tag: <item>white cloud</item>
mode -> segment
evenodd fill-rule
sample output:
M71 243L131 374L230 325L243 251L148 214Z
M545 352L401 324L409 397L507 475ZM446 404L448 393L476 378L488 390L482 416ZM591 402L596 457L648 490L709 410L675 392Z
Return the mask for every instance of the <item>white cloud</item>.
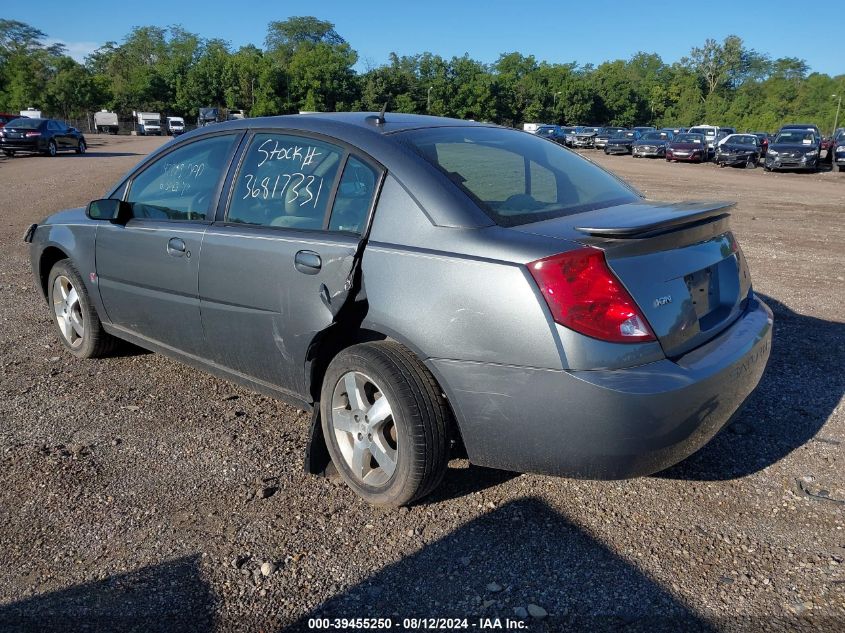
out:
M65 41L54 38L48 38L43 41L48 45L59 43L64 45L69 56L78 62L83 63L86 57L92 53L102 45L96 42L84 41L77 42Z

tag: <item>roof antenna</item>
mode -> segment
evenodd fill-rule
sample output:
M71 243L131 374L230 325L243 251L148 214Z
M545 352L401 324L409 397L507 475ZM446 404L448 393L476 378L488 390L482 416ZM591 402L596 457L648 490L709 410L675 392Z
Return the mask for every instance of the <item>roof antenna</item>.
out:
M385 115L388 105L386 101L385 103L381 110L379 115L376 120L376 124L379 125L384 125L386 121L385 119Z

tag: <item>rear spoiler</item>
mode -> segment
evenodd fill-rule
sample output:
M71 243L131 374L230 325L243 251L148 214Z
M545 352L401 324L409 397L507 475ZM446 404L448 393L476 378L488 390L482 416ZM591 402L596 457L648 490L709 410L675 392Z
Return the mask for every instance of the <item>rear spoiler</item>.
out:
M682 202L678 203L647 203L640 208L636 205L626 205L608 208L599 213L591 214L591 225L575 227L577 231L591 236L622 239L650 237L682 228L702 224L730 216L727 210L734 206L735 202Z

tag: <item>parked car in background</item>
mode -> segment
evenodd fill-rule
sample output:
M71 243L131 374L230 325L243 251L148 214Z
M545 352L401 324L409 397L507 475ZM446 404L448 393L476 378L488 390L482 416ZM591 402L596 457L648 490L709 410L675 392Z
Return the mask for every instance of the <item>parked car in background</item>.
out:
M605 154L631 154L633 149L633 144L641 137L641 133L636 130L626 130L613 135L607 142L604 149Z
M636 131L637 131L641 134L651 131L655 131L657 129L653 126L638 126L631 128Z
M664 157L668 145L675 136L671 131L652 131L645 133L637 140L633 143L632 150L633 157Z
M64 350L81 360L106 355L122 338L314 413L309 431L308 470L322 473L330 460L349 487L371 504L400 506L433 492L446 472L452 446L462 445L471 463L503 469L588 478L626 478L658 472L691 455L718 433L757 386L770 356L772 312L753 291L747 262L730 226L729 203L647 201L621 180L574 153L522 131L444 118L368 113L334 113L227 122L186 134L145 158L101 200L54 214L26 232L33 274ZM108 367L102 367L95 389L107 384Z
M51 119L31 118L19 117L8 122L0 131L0 148L6 156L13 156L18 153L42 153L53 157L60 151L74 151L79 154L85 153L87 146L84 136L75 128L69 127L63 122Z
M703 134L691 132L680 134L674 137L667 145L665 156L667 161L704 162L708 160L709 154L706 138Z
M177 136L185 132L185 123L183 117L173 116L168 116L166 119L166 129L168 135Z
M820 145L820 159L825 162L831 162L835 141L833 137L822 137Z
M730 134L716 148L715 161L720 167L731 166L742 166L746 168L756 168L763 154L758 137L753 134Z
M700 125L692 127L687 131L690 133L702 134L705 138L706 143L708 147L709 154L708 158L715 154L715 146L719 139L719 129L717 126L705 125Z
M719 127L717 132L724 134L725 136L736 133L736 129L732 127Z
M556 125L544 125L537 128L534 134L542 138L546 138L565 146L566 136L562 128Z
M564 136L564 144L569 147L574 147L575 138L580 126L570 126L568 127L563 127L562 132Z
M812 128L804 126L800 127L784 126L778 134L773 143L770 143L766 156L764 166L767 171L775 171L783 169L813 171L817 170L820 160L821 138Z
M6 123L10 121L16 119L21 117L17 114L5 113L0 113L0 128L4 127Z
M764 157L768 148L770 134L763 132L753 132L752 134L757 137L761 148L761 153Z
M97 133L104 133L117 134L119 130L119 121L117 113L111 112L106 110L102 110L94 113L94 126Z
M594 138L594 147L597 149L603 149L606 145L610 137L620 132L626 131L626 128L618 127L602 127Z
M670 132L674 135L684 133L688 131L688 128L686 128L680 127L676 128L665 127L660 129L660 131L669 132Z
M834 171L841 172L845 171L845 127L837 130L834 136L834 141L832 165Z
M601 129L600 127L581 126L576 132L575 137L572 145L577 148L593 148L596 136Z

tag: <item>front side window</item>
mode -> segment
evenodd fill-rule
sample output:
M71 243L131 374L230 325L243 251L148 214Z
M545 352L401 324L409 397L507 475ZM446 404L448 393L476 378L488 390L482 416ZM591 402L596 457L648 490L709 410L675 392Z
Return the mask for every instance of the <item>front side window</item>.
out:
M633 202L640 199L629 187L609 173L562 147L534 136L507 129L484 127L443 127L406 132L398 136L473 199L498 225L509 226L569 215L593 209Z
M216 189L222 174L227 165L232 147L238 134L226 134L203 139L183 146L158 159L133 179L127 198L128 202L132 203L133 217L181 221L193 221L204 220L215 199Z
M227 218L227 222L257 225L317 230L324 228L326 214L334 183L345 153L342 148L316 139L281 134L261 133L254 136L246 152L234 186Z

